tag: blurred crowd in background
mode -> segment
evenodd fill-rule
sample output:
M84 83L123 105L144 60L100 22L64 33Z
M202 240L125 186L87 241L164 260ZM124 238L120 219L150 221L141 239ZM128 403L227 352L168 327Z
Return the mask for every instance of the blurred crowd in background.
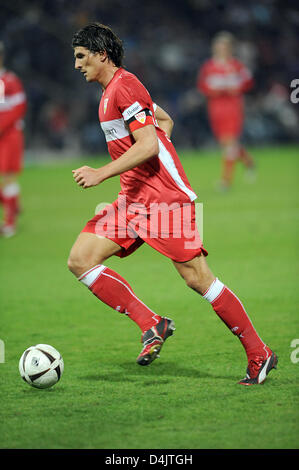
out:
M91 21L98 21L109 25L123 41L125 49L125 65L128 70L136 74L148 89L154 101L167 110L175 121L173 139L176 145L183 148L197 148L210 145L214 142L208 122L204 97L196 89L196 79L199 68L210 56L211 40L216 33L223 30L229 31L236 36L236 56L248 66L254 75L255 87L246 97L246 118L243 139L252 146L272 142L298 142L299 106L290 102L290 83L295 78L299 78L299 5L297 1L253 0L161 0L27 0L1 0L0 35L6 46L6 67L15 71L23 81L28 99L28 111L26 119L26 149L37 150L44 148L60 151L95 153L106 152L106 145L97 117L97 113L101 90L98 84L87 84L83 76L75 71L71 41L74 32Z

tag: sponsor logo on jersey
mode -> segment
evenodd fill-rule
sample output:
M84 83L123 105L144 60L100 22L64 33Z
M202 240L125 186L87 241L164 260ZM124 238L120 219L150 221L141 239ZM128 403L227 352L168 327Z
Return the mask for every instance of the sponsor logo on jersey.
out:
M124 110L123 115L124 120L127 120L134 116L134 115L142 110L142 107L139 102L136 101L136 102L131 105L131 106Z
M117 132L115 128L111 127L113 128L106 128L104 131L105 135L108 137L110 137L116 135Z
M145 124L146 119L146 115L145 111L141 111L143 112L138 113L134 116L141 124Z
M129 136L129 132L125 125L124 118L119 118L121 119L116 119L108 121L103 121L101 122L101 126L106 138L106 141L109 142L121 139L126 137Z

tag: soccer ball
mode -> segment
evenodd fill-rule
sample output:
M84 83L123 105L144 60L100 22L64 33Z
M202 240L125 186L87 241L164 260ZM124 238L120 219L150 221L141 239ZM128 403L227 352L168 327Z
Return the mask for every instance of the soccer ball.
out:
M36 346L32 346L26 349L22 355L19 362L19 368L20 374L25 382L34 387L42 389L51 387L59 381L64 370L64 362L59 352L52 346L45 344L37 344Z

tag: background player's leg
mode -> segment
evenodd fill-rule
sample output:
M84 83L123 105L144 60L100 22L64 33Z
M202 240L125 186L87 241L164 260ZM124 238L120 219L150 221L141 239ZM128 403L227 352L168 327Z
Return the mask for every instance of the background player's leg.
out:
M206 258L202 255L184 263L173 262L180 275L186 280L187 285L202 295L205 299L209 301L215 312L232 332L234 334L238 336L245 350L249 361L254 356L259 355L265 357L270 351L265 344L260 338L256 332L245 310L243 305L236 295L214 276L207 264Z
M252 156L251 155L245 148L244 146L240 145L239 148L239 159L244 165L246 169L246 178L247 182L252 183L256 181L256 166Z
M247 168L254 168L255 164L253 158L249 152L248 152L244 146L240 144L239 147L239 158L244 164Z
M17 217L19 213L19 207L20 187L18 181L18 174L12 173L2 174L1 195L1 203L3 207L3 224L1 230L2 235L9 237L15 234L16 228Z
M107 259L118 252L121 248L118 244L106 238L98 236L92 233L85 232L80 234L72 248L69 258L68 263L69 268L78 279L81 282L87 286L94 295L106 304L121 313L127 314L140 328L144 332L148 330L158 323L162 318L150 309L136 296L131 287L124 278L114 271L102 264Z
M227 189L231 186L233 179L234 174L235 166L239 153L239 145L237 141L232 138L224 138L220 140L220 144L222 151L222 168L221 183L222 189Z

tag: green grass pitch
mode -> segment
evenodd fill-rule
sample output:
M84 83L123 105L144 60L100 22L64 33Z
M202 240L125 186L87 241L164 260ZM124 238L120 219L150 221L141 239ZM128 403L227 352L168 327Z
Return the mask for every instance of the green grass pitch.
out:
M246 374L246 357L241 345L200 296L186 287L169 260L145 245L127 259L112 258L106 263L127 279L138 296L156 312L173 318L177 328L174 336L167 341L160 358L148 367L139 367L135 361L141 347L139 329L132 321L102 304L68 272L66 263L71 245L100 202L113 202L119 190L119 179L114 178L93 189L83 190L73 182L71 170L84 164L98 166L110 160L85 158L79 161L27 166L21 177L23 209L19 224L19 232L13 239L0 239L0 338L5 342L5 362L0 364L0 448L183 449L283 449L298 448L299 418L298 399L299 363L290 359L299 357L291 346L291 341L299 337L298 294L298 190L299 150L293 147L253 148L258 170L258 180L252 185L244 181L244 168L238 165L233 189L225 194L214 191L220 168L219 154L215 151L182 152L182 161L190 181L204 206L204 243L209 253L208 261L214 273L240 297L259 334L279 355L278 370L272 372L263 386L243 387L236 383ZM27 385L19 376L18 361L25 348L38 343L48 343L57 348L64 357L65 371L60 382L49 390L38 390Z

